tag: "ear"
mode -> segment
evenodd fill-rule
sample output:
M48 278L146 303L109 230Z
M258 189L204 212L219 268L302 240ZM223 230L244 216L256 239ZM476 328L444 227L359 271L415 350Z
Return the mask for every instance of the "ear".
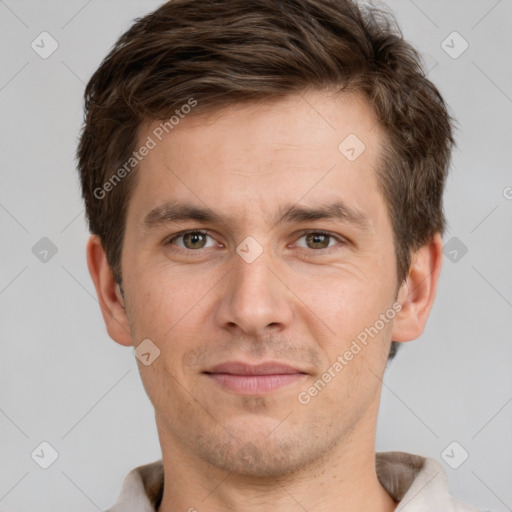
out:
M120 286L116 283L100 238L96 235L92 235L89 239L87 245L87 261L89 272L94 283L104 321L109 335L113 340L122 345L127 346L132 345L129 323L126 313L124 300L120 291Z
M422 334L434 301L442 263L442 236L437 232L430 242L423 246L413 254L408 276L400 288L397 300L402 305L402 309L395 317L392 333L392 340L399 342L411 341L417 338Z

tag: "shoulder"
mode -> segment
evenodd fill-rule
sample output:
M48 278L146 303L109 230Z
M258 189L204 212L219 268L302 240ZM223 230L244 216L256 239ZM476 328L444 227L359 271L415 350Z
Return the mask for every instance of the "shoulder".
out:
M164 473L162 459L151 463L136 467L128 473L123 482L122 488L118 498L115 504L105 512L154 512L159 505L162 498L163 493Z
M379 480L383 486L394 499L399 502L396 511L419 512L433 511L454 512L484 512L452 496L449 491L447 474L441 464L434 459L404 452L382 452L376 454L376 469Z

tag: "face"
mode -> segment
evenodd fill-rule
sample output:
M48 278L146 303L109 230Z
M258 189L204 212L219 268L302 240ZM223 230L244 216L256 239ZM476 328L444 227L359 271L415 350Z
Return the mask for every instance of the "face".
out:
M160 437L176 449L226 470L261 475L280 475L312 463L355 436L370 435L364 425L375 423L382 375L390 345L397 285L392 230L388 211L376 179L383 134L363 98L314 92L271 102L233 107L210 115L187 116L154 147L139 165L137 183L128 208L121 265L127 317L134 346L149 338L161 353L147 366L139 362L143 384L155 408ZM145 142L159 122L141 126L140 141Z

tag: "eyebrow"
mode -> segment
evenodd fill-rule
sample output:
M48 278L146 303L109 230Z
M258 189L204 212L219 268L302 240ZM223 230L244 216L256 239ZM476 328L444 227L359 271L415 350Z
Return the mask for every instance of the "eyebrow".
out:
M281 223L304 222L320 220L339 220L365 229L369 227L370 222L368 216L364 213L356 208L350 207L342 201L337 201L332 203L321 205L317 207L306 207L294 205L289 206L282 209L282 213L275 224Z
M307 222L322 220L339 220L363 229L368 228L370 223L368 216L360 210L348 206L342 201L335 202L314 207L308 207L296 205L288 205L280 208L276 219L272 224L273 228L276 224ZM206 224L206 223L232 225L233 217L223 215L208 207L196 206L179 202L169 202L153 208L145 217L142 223L143 231L147 232L162 226L191 220Z

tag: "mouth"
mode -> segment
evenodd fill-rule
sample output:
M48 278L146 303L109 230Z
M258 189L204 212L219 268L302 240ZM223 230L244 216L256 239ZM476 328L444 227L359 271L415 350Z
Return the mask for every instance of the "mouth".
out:
M203 373L211 380L225 389L235 393L249 395L262 394L270 392L299 381L303 380L308 374L301 370L282 363L274 362L268 362L255 365L238 362L227 362L216 366Z

